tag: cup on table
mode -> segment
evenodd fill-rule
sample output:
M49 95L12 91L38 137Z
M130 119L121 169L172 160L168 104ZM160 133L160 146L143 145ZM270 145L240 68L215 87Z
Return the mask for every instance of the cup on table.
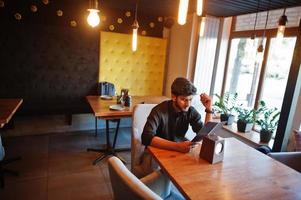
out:
M201 146L202 142L194 142L196 143L192 143L192 145L190 145L189 153L188 154L193 157L195 158L199 158L200 150L201 150Z

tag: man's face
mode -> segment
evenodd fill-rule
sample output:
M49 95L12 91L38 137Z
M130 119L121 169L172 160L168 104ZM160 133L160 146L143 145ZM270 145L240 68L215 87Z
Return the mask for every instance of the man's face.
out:
M180 96L172 95L172 98L174 106L180 110L181 111L188 111L189 107L191 106L192 98L193 100L193 95L187 96Z

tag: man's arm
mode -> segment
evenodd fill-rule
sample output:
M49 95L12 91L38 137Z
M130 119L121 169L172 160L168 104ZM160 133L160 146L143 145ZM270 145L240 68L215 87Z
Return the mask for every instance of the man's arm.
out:
M210 121L212 121L212 113L207 113L206 111L205 120L205 124Z
M151 146L158 148L163 149L169 150L182 152L185 153L189 152L190 147L189 147L192 143L191 141L177 142L170 141L156 136L152 138L150 145Z
M204 93L203 92L200 96L200 100L203 105L204 105L206 114L205 119L205 124L210 121L212 121L212 102L211 97Z

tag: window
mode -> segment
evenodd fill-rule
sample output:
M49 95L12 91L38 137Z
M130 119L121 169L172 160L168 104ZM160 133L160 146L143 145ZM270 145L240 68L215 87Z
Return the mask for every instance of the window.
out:
M257 47L259 44L259 38L253 40L249 38L236 38L232 39L230 53L226 83L225 91L233 94L238 92L238 104L241 104L245 107L253 107L254 105L257 88L259 77L260 67L261 69L262 54L257 53Z
M281 110L284 95L287 83L288 76L292 60L293 53L296 40L296 37L287 37L280 41L275 38L271 38L271 41L267 61L265 77L263 85L262 98L267 104L267 106L271 108L275 107Z

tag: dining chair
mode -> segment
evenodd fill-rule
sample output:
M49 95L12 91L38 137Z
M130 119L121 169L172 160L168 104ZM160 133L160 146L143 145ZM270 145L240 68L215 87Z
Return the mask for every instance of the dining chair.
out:
M1 135L0 137L0 187L3 188L4 188L4 177L6 173L9 174L17 176L19 175L18 172L17 172L3 168L5 167L3 166L14 161L20 160L22 158L20 157L12 158L8 159L4 159L5 157L5 150L2 144Z
M168 177L161 173L161 170L158 165L153 159L151 155L145 151L145 147L141 141L141 135L143 131L147 118L152 110L157 104L138 104L133 108L132 123L131 146L131 171L135 176L139 178L157 176L159 175L162 182L164 182L163 186L156 188L157 193L162 193L161 197L165 199L184 199L179 192L172 184Z
M133 108L132 123L131 145L131 169L132 173L136 175L138 177L142 177L148 174L149 174L157 168L152 160L151 156L145 152L145 147L146 146L142 145L141 139L141 135L143 131L147 118L153 108L157 104L138 104Z
M110 176L111 184L114 196L114 199L118 200L129 199L149 199L153 200L162 199L161 196L165 194L153 192L159 190L157 189L165 186L166 184L166 179L162 178L160 172L158 171L140 179L139 179L126 168L126 167L117 157L113 156L108 159L108 167Z
M269 156L278 161L292 168L301 173L301 152L271 152L273 153L268 153Z

